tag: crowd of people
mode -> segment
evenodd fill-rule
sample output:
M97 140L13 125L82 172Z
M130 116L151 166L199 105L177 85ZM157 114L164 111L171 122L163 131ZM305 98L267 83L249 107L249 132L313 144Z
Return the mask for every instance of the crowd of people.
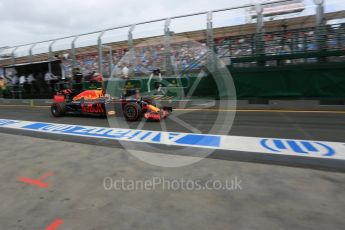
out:
M280 55L304 52L312 52L317 50L320 41L323 42L322 48L326 50L345 50L345 24L339 25L330 25L320 31L321 40L318 36L317 31L313 28L294 30L290 30L284 29L280 31L265 33L262 38L263 49L260 54L271 55ZM239 36L220 39L216 39L216 51L219 56L227 55L233 58L251 56L257 53L255 49L260 42L260 36L253 34L251 35Z
M155 69L165 69L166 61L166 56L170 57L168 61L172 63L172 68L178 70L189 68L199 68L205 63L200 59L207 51L205 42L200 43L192 42L190 43L179 43L170 45L168 54L165 49L167 49L163 44L144 47L135 47L131 53L124 49L115 50L112 55L112 60L110 60L110 54L104 53L103 57L103 67L104 72L108 72L110 69L116 76L122 76L123 68L128 68L136 74L149 74ZM80 68L82 73L85 74L98 70L98 53L95 52L77 56L76 63ZM71 74L72 65L71 60L64 60L62 64L66 73ZM110 67L110 62L113 65Z
M3 95L5 91L13 97L19 97L17 98L26 97L34 97L38 95L45 95L43 94L51 95L54 91L55 84L56 84L60 81L59 77L47 72L45 74L39 73L17 73L14 68L10 70L12 71L7 74L7 78L4 77L4 75L1 75L0 80L1 81L0 86ZM10 85L11 87L11 91L6 91Z
M255 34L240 36L220 38L215 39L215 52L220 57L228 56L232 58L247 57L257 54L276 55L282 55L303 52L312 52L317 50L318 44L317 34L314 28L298 30L288 30L284 28L280 31L266 33L260 38ZM110 54L104 53L103 57L103 70L107 73L109 69L114 73L121 73L125 61L128 68L138 75L140 73L150 73L154 68L159 68L164 71L166 64L166 47L162 44L149 46L135 47L132 52L133 55L129 57L129 53L127 49L120 49L113 51L112 60L110 60ZM170 45L169 59L172 64L172 68L179 70L190 68L198 69L204 65L203 55L207 52L206 43L205 39L195 42L186 42L174 43ZM345 25L340 25L337 27L327 26L324 38L325 39L324 48L328 50L341 49L345 49ZM80 68L82 73L85 74L98 70L98 55L96 52L77 56L77 64ZM67 60L63 62L66 73L71 73L71 62ZM259 50L260 43L264 46Z
M103 77L100 73L93 72L88 75L83 75L78 67L73 70L72 77L64 77L55 75L48 71L44 74L40 73L31 73L27 74L23 73L18 73L13 67L7 74L7 79L2 73L0 76L0 96L4 96L5 91L8 95L7 96L15 98L34 98L43 96L47 98L51 98L56 92L66 88L74 88L75 90L82 91L84 82L88 83L90 88L91 86L97 87L103 83ZM11 91L6 91L10 85Z

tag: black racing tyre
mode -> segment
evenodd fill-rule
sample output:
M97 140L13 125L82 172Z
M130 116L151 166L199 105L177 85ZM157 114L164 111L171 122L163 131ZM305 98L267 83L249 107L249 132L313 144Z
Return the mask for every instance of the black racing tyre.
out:
M51 106L51 112L54 117L60 117L64 115L65 115L66 111L66 104L64 103L53 103Z
M123 107L123 111L124 117L125 117L127 121L137 121L141 119L143 115L142 110L139 104L130 102L132 103L128 103Z

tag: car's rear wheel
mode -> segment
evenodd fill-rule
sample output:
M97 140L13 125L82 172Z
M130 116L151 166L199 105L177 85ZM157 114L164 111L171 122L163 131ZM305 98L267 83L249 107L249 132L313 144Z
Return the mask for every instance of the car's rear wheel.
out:
M124 115L127 121L137 121L141 119L142 117L142 110L140 106L136 103L128 103L124 106L123 111Z
M66 104L64 103L53 103L51 106L51 112L54 117L60 117L64 115L65 115L66 111Z

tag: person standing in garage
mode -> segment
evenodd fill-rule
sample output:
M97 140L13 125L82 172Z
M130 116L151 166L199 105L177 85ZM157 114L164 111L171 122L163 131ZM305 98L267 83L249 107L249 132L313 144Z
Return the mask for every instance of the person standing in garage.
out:
M75 68L73 72L74 72L73 77L74 83L73 88L79 92L83 90L83 84L82 86L83 80L83 74L81 73L79 68Z

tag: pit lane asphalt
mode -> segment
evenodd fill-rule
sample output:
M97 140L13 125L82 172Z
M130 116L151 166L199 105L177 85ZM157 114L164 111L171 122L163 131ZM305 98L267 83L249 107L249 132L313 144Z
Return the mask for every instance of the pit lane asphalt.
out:
M345 141L345 112L317 112L313 111L307 112L279 111L236 111L235 118L228 135L275 138L300 139L311 140L342 142ZM110 127L107 118L84 116L67 116L59 118L53 118L48 107L10 106L1 105L0 108L0 118L33 121L80 125L103 127ZM296 167L306 167L331 170L336 170L345 171L345 165L344 161L334 160L309 159L287 156L267 155L264 159L250 153L232 151L229 155L229 151L217 150L210 157L220 159L286 165ZM197 127L202 133L208 133L212 126L218 128L231 125L232 124L217 123L216 116L232 116L234 112L207 110L195 111L184 111L178 110L172 113L192 127ZM0 128L0 132L43 138L96 145L112 147L122 147L119 143L109 140L86 138L71 136L65 136L53 134L44 134L33 132ZM167 131L176 132L192 132L184 125L179 125L167 118L166 123ZM161 130L160 123L148 122L141 129L154 130ZM129 127L117 127L120 128L138 128L139 122L131 123ZM123 122L123 118L111 118L119 120Z
M308 112L266 111L237 111L235 117L231 130L227 134L231 135L261 137L267 137L314 140L341 142L345 142L345 112L318 112L312 111ZM67 116L59 118L52 117L49 107L10 106L0 106L0 118L5 119L12 119L56 123L105 127L110 127L106 118L85 116ZM206 134L214 124L217 127L229 126L230 124L217 123L216 119L219 113L220 116L227 116L235 112L213 111L204 110L200 111L178 111L172 112L183 121L198 129ZM173 132L191 132L190 130L168 119L166 121L167 130ZM155 122L147 122L142 128L148 130L161 130L160 124ZM129 128L138 128L139 122L133 122ZM117 119L123 123L123 118L111 118Z
M180 229L197 230L210 230L239 229L254 230L299 229L342 229L345 224L344 214L345 204L344 194L345 174L341 173L316 170L210 159L205 159L197 163L183 167L173 168L153 166L137 159L123 149L14 135L0 133L1 147L0 160L0 225L3 230L52 229L44 228L57 219L64 222L55 230L115 230L149 229L170 230ZM219 189L181 189L181 180L200 183L203 187L210 180L224 183L238 178L242 185L229 190ZM123 180L141 182L156 179L164 179L174 184L174 189L160 184L154 187L149 185L145 188L139 185L132 188L119 186L107 189L104 184L105 177L115 182ZM48 188L41 188L19 181L20 177L38 178L50 171L51 175L42 181L48 184Z

